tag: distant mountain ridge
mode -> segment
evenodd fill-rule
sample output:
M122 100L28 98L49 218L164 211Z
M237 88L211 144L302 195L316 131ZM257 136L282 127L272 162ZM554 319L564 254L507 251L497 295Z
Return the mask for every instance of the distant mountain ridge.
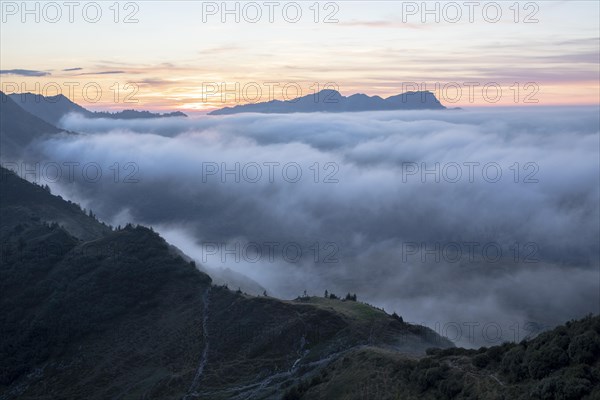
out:
M441 110L446 109L431 91L411 91L385 98L378 96L370 96L359 93L347 97L335 90L325 89L317 93L308 95L291 100L282 101L276 100L258 103L239 105L232 107L227 107L210 112L209 115L224 115L249 112L260 113L299 113L322 112L349 112L395 110Z
M181 112L162 113L154 113L147 111L140 111L129 109L113 113L109 112L94 112L87 109L70 100L69 98L61 94L54 96L46 96L30 93L14 93L7 96L17 104L30 113L51 124L58 126L62 117L70 113L74 113L82 115L87 118L131 119L143 119L173 117L187 117L187 115Z

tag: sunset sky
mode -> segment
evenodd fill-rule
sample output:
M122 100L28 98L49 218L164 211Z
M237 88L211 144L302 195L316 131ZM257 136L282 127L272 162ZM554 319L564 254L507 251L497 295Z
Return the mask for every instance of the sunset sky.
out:
M297 23L284 20L282 9L288 2L279 2L270 23L265 2L257 2L263 16L255 23L248 21L256 16L254 9L242 10L244 3L239 4L239 24L234 21L235 15L228 15L225 24L219 9L209 15L212 6L221 7L221 3L147 1L121 4L117 23L111 2L99 2L103 14L96 23L87 22L82 15L83 2L73 13L73 23L69 22L68 9L62 6L62 16L55 24L48 21L57 15L54 9L39 9L40 22L35 21L36 14L22 14L21 2L2 2L0 77L3 91L10 93L23 90L53 95L59 91L89 109L143 108L153 110L205 111L248 101L268 101L271 86L275 98L284 98L283 87L287 84L288 97L313 93L316 87L337 88L344 96L359 92L384 97L415 88L409 83L426 83L425 89L434 91L445 106L458 106L599 104L599 3L595 1L561 1L519 2L516 8L509 2L499 2L502 16L496 24L485 20L495 18L495 9L482 10L487 2L481 2L472 13L473 22L469 21L468 8L460 1L461 18L449 3L439 2L439 23L435 22L435 14L423 15L419 2L357 1L321 2L316 23L313 2L297 2L303 12ZM97 103L83 97L83 88L87 83L89 98L94 96L96 84L103 88ZM211 83L225 83L231 92L223 100L220 89ZM124 103L125 95L132 94L135 86L139 88L131 103ZM124 23L123 19L130 13L138 22ZM293 20L296 8L289 7L287 17ZM114 104L116 85L120 87L118 104ZM481 87L487 84L492 88L485 94ZM473 99L469 98L469 85L473 86ZM330 23L322 21L333 12ZM502 87L502 94L497 96L497 86ZM233 10L236 2L227 4Z

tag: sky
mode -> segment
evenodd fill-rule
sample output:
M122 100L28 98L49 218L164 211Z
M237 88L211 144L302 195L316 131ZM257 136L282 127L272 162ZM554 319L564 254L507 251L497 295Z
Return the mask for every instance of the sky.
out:
M345 95L360 93L384 97L415 89L432 90L447 107L599 104L599 3L594 1L478 2L471 8L464 2L428 2L425 9L422 2L365 1L309 2L275 2L273 8L262 2L226 2L229 14L223 13L223 2L162 1L112 2L80 2L71 9L62 2L2 2L0 36L0 84L5 92L31 91L49 95L61 93L89 109L118 109L129 108L173 111L204 112L234 104L292 98L313 93L324 88L335 88Z

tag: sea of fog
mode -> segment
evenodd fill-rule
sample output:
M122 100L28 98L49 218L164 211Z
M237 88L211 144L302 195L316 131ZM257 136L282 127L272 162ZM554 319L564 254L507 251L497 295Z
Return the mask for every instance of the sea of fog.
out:
M43 162L65 167L59 179L46 177L54 192L78 202L115 227L130 222L149 225L199 263L213 268L226 267L243 274L265 287L270 295L291 299L305 292L312 295L357 293L358 299L400 314L408 321L425 324L464 346L491 345L522 338L550 326L600 310L599 225L599 124L597 107L527 108L272 115L249 114L121 121L84 118L69 114L60 125L81 135L58 137L35 144Z

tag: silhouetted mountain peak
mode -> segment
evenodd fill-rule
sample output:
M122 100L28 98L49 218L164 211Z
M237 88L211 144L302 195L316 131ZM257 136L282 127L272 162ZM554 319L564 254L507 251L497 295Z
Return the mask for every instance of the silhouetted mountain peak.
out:
M438 109L445 109L432 92L427 91L419 92L408 92L392 96L384 99L379 96L371 96L361 93L354 94L347 97L342 95L339 91L331 89L324 89L319 92L283 102L275 100L267 102L242 105L228 107L210 112L209 115L233 114L246 112L269 113L297 113L320 112L349 112L395 110Z
M15 93L8 96L24 109L32 114L53 125L57 126L61 126L61 119L68 114L73 113L82 115L87 118L131 119L146 118L181 117L187 117L187 115L179 111L168 113L154 113L147 111L127 110L115 112L93 112L88 110L74 102L64 95L60 94L52 96L45 96L28 92L23 93Z
M322 89L321 91L317 92L320 95L339 96L341 96L341 94L339 91L332 89Z

